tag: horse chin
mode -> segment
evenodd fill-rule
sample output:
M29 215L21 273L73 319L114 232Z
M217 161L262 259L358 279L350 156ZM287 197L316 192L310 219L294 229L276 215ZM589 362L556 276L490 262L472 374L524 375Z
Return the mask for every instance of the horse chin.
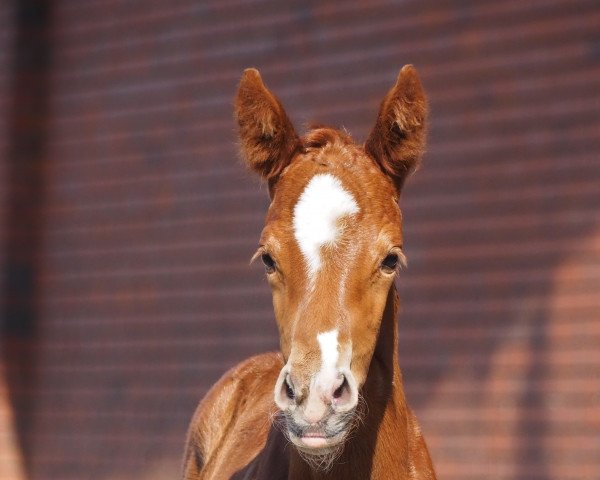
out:
M330 437L322 438L318 438L318 441L310 441L315 439L312 436L308 443L306 438L295 437L290 431L289 436L290 441L295 445L297 451L304 461L312 467L316 471L326 472L330 470L343 451L345 441L347 434L346 430Z
M285 421L280 424L288 439L294 446L299 455L315 470L329 470L342 453L346 442L360 418L355 408L351 411L340 414L333 414L321 422L320 427L307 425L301 414L296 417L292 412L286 412L283 417Z

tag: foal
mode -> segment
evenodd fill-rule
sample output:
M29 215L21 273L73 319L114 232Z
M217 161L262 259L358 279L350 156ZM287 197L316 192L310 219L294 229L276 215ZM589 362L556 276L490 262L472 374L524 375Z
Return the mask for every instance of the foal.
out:
M397 201L406 177L416 168L424 147L427 107L424 93L414 67L405 66L381 105L376 123L364 146L355 144L347 134L328 128L315 128L300 139L277 98L265 87L257 70L246 69L240 83L235 108L244 160L268 182L271 201L256 257L262 260L272 292L274 309L280 336L280 352L253 356L225 374L200 403L188 431L184 469L185 480L214 479L436 479L418 423L406 403L397 353L397 296L393 279L404 261L400 211Z

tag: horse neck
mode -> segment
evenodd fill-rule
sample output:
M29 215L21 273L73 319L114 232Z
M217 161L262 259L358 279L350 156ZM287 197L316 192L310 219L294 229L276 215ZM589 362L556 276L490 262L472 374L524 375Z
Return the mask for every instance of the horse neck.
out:
M402 377L398 362L397 314L399 302L395 287L391 286L389 293L376 345L366 381L361 391L364 404L362 408L363 421L358 423L344 447L344 451L331 469L326 472L318 472L311 470L298 454L295 449L291 449L289 480L304 479L373 478L405 478L407 474L407 409L402 384Z

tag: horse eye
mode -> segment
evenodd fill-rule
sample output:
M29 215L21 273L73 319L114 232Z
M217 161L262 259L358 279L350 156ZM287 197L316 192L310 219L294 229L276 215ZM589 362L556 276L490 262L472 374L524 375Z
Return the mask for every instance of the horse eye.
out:
M271 273L276 270L275 269L276 264L272 257L268 254L264 252L261 256L261 259L265 267L266 273Z
M386 256L381 265L384 269L392 271L397 269L399 258L397 254L391 253Z

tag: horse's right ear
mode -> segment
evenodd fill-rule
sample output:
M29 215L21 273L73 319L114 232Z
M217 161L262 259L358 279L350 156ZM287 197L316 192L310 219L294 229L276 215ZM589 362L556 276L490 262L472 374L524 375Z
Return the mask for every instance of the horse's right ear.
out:
M271 188L285 167L289 164L295 151L299 148L300 142L291 122L279 100L267 89L262 80L258 70L250 68L245 70L240 82L235 102L235 118L238 122L241 145L241 153L247 165L267 180Z

